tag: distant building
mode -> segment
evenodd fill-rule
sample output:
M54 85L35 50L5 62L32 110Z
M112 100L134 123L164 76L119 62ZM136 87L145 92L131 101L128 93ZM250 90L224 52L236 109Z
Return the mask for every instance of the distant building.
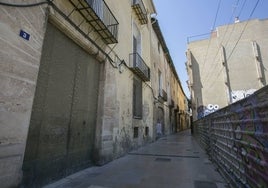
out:
M235 23L218 27L211 35L208 39L190 42L186 53L187 57L187 69L189 77L188 84L190 90L193 113L194 120L202 117L208 114L237 101L251 94L255 91L267 85L268 77L268 19L260 20L238 21L238 18Z
M151 19L153 30L151 38L151 52L152 56L151 62L153 63L152 70L152 87L158 97L158 101L155 105L156 112L155 117L159 117L162 121L163 127L163 131L165 134L169 134L187 129L189 126L188 102L180 81L179 76L178 76L167 46L163 36L157 19L153 18ZM155 119L154 122L155 124L157 119Z

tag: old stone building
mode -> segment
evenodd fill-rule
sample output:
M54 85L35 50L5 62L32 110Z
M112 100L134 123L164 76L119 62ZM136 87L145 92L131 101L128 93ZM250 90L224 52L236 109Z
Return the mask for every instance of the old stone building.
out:
M152 18L152 22L153 30L151 43L152 57L151 61L153 65L151 66L153 76L152 85L155 91L158 95L158 100L155 106L156 110L156 114L155 117L166 117L162 121L164 132L168 134L172 133L189 128L188 113L188 105L186 96L183 90L178 76L175 69L173 62L161 31L160 27L156 18Z
M187 127L186 116L179 114L186 114L186 98L170 56L164 52L167 48L162 37L158 32L159 26L155 27L151 18L156 12L152 0L144 1L125 1L117 0L109 1L97 0L15 1L8 0L0 4L1 20L0 31L1 81L0 152L0 181L2 187L8 187L17 186L21 184L27 187L38 187L95 164L101 165L121 156L131 150L156 139L155 126L157 120L161 119L165 135Z
M191 42L188 44L187 55L187 67L189 78L188 85L190 89L193 114L193 118L197 119L248 96L254 92L267 84L267 80L268 74L267 70L268 62L268 56L266 52L268 48L268 19L260 20L256 19L241 22L237 21L233 24L220 26L211 35L208 39L200 40Z

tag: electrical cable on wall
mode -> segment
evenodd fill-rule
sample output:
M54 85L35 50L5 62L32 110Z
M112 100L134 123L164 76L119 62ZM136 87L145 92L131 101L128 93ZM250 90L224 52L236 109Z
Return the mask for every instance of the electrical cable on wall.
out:
M211 32L213 32L215 28L216 22L218 15L221 4L221 0L219 0L219 2L217 8L216 14L214 19L213 26L211 30ZM208 46L206 50L206 55L205 53L204 61L202 66L205 67L207 57L209 48L210 46L211 41L211 37L210 37Z
M239 37L231 51L230 55L226 59L227 62L231 57L234 51L242 37L242 36L245 31L250 19L251 19L256 9L258 4L259 4L259 0L258 0L255 5L251 12L251 14L250 14L248 19L242 31L239 36ZM216 82L216 80L215 80L209 85L208 90L210 90ZM218 78L223 70L223 66L216 75L216 78L217 76ZM241 13L244 8L246 0L245 0L239 13L240 16ZM230 35L229 38L227 41L226 45L227 45L230 39ZM213 61L214 61L217 55L216 53L216 55ZM218 52L220 48L221 47L219 47ZM232 35L232 32L231 33Z
M43 1L35 3L27 4L15 4L3 2L0 2L0 5L13 7L22 8L32 7L39 6L45 4L47 4L53 1L54 0L46 0L48 1Z
M247 1L248 0L244 0L244 2L237 17L239 18L242 12Z
M237 8L240 0L237 0L237 1L234 7L235 7L232 12L231 16L230 16L228 24L224 32L222 39L218 48L216 54L213 59L212 62L215 62L217 56L224 40L228 30L231 24ZM235 27L235 24L232 30L229 35L229 39L228 37L227 41L224 46L226 47L229 42L231 36ZM210 78L210 75L212 74L209 74L204 78L204 82L208 82ZM240 11L239 15L240 15L244 7L246 0L245 0L243 5ZM216 64L217 66L216 62L213 67L210 69L212 69L216 68ZM213 73L214 75L214 72Z
M222 43L226 35L228 29L231 24L233 16L234 16L235 10L234 10L231 17L230 18L229 23L227 27L223 36L223 38L221 42L222 45ZM234 25L231 32L230 33L228 38L227 41L224 46L225 46L225 48L227 47L230 40L232 34L234 30L236 25ZM244 0L244 2L241 8L237 17L239 18L244 8L247 1L248 0ZM218 48L216 55L214 57L212 62L215 62L216 58L221 47L221 45ZM208 74L204 80L206 81L204 82L208 82L210 77L210 73L209 76ZM223 69L222 69L217 73L217 77L219 76ZM238 6L239 0L238 0L235 6L236 7ZM217 63L216 65L215 63L212 69L216 68ZM213 84L211 86L215 84L213 82ZM209 88L211 88L210 86Z
M248 20L245 25L236 43L227 59L227 61L230 59L234 51L237 46L237 45L241 39L243 34L245 31L250 19L252 18L253 14L255 11L257 7L257 5L258 5L260 0L258 0L255 5L248 19Z
M260 0L258 0L255 5L245 25L242 31L239 36L239 37L234 46L232 50L231 51L230 55L226 58L227 62L231 57L238 44L242 37L242 36L246 29L248 24L254 13L258 5ZM210 89L211 89L212 86L216 83L215 80L210 84L209 90ZM217 75L217 78L223 70L223 66L222 68Z

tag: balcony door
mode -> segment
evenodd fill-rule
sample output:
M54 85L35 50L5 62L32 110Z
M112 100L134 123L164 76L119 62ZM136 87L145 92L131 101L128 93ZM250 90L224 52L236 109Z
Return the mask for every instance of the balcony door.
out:
M88 3L93 9L97 14L100 19L103 20L104 16L103 1L95 0L87 0Z
M162 88L163 90L162 85L162 81L163 83L162 78L162 74L160 70L158 70L158 84L159 92L159 96L163 97L163 95Z
M133 55L134 53L133 58L133 67L140 67L140 63L142 63L138 60L140 59L139 57L141 54L141 38L140 33L135 23L133 23Z
M137 65L137 54L136 56L137 50L137 40L135 36L133 36L133 55L134 53L133 58L133 67L136 67Z

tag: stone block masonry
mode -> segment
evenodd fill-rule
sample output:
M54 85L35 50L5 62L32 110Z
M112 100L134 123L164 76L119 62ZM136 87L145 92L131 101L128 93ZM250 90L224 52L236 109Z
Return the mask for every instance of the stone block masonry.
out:
M31 111L35 90L41 54L42 45L45 31L46 17L46 4L43 5L29 8L17 8L4 6L0 6L1 21L0 26L0 60L1 58L0 67L0 110L0 164L0 181L1 187L8 187L17 186L21 179L22 175L21 168L23 160ZM21 30L28 34L28 40L19 35ZM13 3L13 1L4 1L9 2Z

